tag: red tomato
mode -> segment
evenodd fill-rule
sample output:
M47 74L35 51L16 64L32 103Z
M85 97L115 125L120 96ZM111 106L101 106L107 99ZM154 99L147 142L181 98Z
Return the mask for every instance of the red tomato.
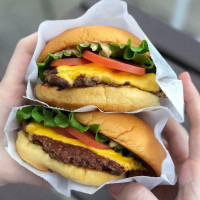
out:
M87 50L86 50L82 53L82 57L92 62L100 64L106 66L106 67L122 71L132 73L138 75L144 75L145 73L145 69L146 68L135 65L127 64L110 58L106 58L98 55L94 53Z
M60 134L66 137L76 139L76 137L75 137L68 132L65 128L57 127L52 128L59 134Z
M91 63L90 61L83 58L67 58L65 59L61 59L53 60L50 65L50 66L55 67L62 65L66 65L71 66L81 65Z
M82 133L80 132L76 129L72 127L68 127L64 129L72 135L85 144L92 147L99 149L109 149L111 148L107 145L103 143L99 142L96 141L94 136L91 132L87 131Z

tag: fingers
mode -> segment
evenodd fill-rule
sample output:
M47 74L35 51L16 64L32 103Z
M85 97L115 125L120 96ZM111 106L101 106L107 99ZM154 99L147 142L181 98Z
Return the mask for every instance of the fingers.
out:
M199 103L200 97L198 92L191 80L189 73L185 72L179 76L180 81L181 80L182 80L184 92L184 97L186 110L188 117L189 123L190 121L191 128L199 128L200 126L200 110Z
M109 191L112 196L117 200L148 200L153 200L157 199L150 190L143 186L138 183L134 182L129 182L131 183L119 184L113 184L109 185Z
M172 157L172 158L176 165L178 165L185 161L188 157L189 148L188 141L189 139L188 134L184 127L174 120L175 119L169 118L167 123L163 131L163 135L165 138L168 144L168 149Z
M7 120L7 118L12 107L17 106L24 104L26 100L22 97L25 95L26 84L25 83L25 75L33 53L36 45L37 39L37 33L35 33L21 40L20 41L17 46L11 59L4 77L0 84L0 92L1 96L0 103L0 109L1 111L0 116L1 120L0 127L0 146L5 146L6 145L6 141L3 129Z
M186 71L179 76L180 81L181 80L182 80L184 92L184 96L185 104L186 111L190 125L190 130L189 149L189 157L191 158L195 158L200 159L200 114L200 97L198 92L191 80L191 79L188 73Z
M23 183L28 184L45 187L51 187L49 183L48 183L43 179L38 176L37 176L20 165L10 157L4 148L0 148L0 164L1 162L0 169L0 184L2 181L2 184L15 183Z
M178 184L174 185L160 185L156 187L153 190L152 188L152 193L160 200L169 200L169 199L171 200L176 198L178 191Z
M37 40L37 33L34 33L20 40L17 45L9 64L4 78L3 81L10 84L11 85L18 85L22 83L24 83L26 71L30 62L31 59L36 46Z
M42 187L51 188L51 186L48 182L36 175L29 171L24 168L24 169L19 172L21 173L18 173L18 178L20 174L21 176L21 178L19 179L13 179L13 182L11 183L21 183L33 185Z

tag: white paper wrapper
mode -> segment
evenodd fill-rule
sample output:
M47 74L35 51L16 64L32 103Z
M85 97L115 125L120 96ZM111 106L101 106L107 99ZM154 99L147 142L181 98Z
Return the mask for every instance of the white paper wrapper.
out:
M16 147L15 144L17 136L17 132L19 129L19 125L16 119L16 112L18 108L13 108L6 124L5 131L8 143L8 147L6 149L10 156L15 160L21 165L29 170L35 174L43 178L51 184L55 190L64 195L69 197L71 194L71 190L92 194L98 190L105 185L111 183L120 183L125 182L136 181L140 183L150 189L152 189L158 185L162 184L168 184L172 185L175 184L176 180L175 168L170 156L168 152L164 146L161 139L161 133L163 129L170 114L167 109L162 110L158 109L139 113L137 115L147 122L154 130L155 137L159 140L165 150L166 154L166 158L162 164L162 172L160 177L148 177L142 176L134 177L116 181L112 181L108 182L100 187L94 187L83 185L67 179L56 173L44 172L36 169L25 162L21 159L16 151ZM23 107L18 107L21 108Z
M41 103L34 94L33 89L34 85L38 82L37 75L37 69L36 60L39 54L47 42L54 37L64 31L68 29L80 26L89 25L102 25L115 26L126 30L134 34L142 40L145 39L147 40L149 47L151 56L157 68L156 80L157 82L165 93L167 95L168 99L161 100L161 106L157 108L162 110L162 106L168 108L171 115L179 122L183 122L184 116L183 108L184 108L182 82L177 80L177 76L171 68L155 48L141 29L135 20L132 16L128 14L127 9L126 3L118 0L102 0L89 9L84 15L76 19L66 20L46 21L42 23L39 27L38 34L38 42L34 54L27 72L26 78L28 81L26 94L26 98L37 101ZM83 109L74 111L87 111L96 109L95 106L88 106ZM149 110L149 108L140 110L140 111L144 110Z

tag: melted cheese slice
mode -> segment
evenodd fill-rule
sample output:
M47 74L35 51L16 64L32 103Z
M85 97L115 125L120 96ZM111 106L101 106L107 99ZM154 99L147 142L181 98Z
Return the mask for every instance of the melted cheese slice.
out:
M130 85L138 88L145 91L156 92L160 90L159 86L156 82L155 75L154 73L150 73L140 76L126 72L123 72L111 69L95 63L91 63L89 64L73 66L60 66L56 67L58 74L56 75L65 80L72 86L73 85L76 78L81 75L85 75L88 77L97 77L102 81L106 83L113 83L119 85L123 85L127 83L131 84Z
M125 171L132 170L139 170L146 171L146 168L142 166L142 164L138 161L131 157L123 157L121 153L117 153L113 150L109 149L103 150L105 149L99 149L91 147L87 145L76 139L68 138L62 135L56 133L52 128L43 126L43 125L39 123L33 122L34 123L29 123L26 127L26 132L28 132L31 136L32 134L36 135L45 136L54 139L54 140L69 144L76 146L83 147L88 149L94 152L100 156L102 156L111 160L115 161L124 167Z

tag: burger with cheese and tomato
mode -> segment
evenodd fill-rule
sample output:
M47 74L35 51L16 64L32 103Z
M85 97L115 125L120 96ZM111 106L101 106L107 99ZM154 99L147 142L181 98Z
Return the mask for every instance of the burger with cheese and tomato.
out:
M37 60L39 78L43 83L36 84L34 90L38 99L52 106L63 108L68 110L72 110L89 105L94 105L105 111L113 111L124 112L131 111L147 107L160 105L159 98L165 96L156 82L155 66L149 55L148 43L145 40L141 41L134 35L124 30L115 27L95 25L90 26L84 26L70 29L60 34L48 42L41 52Z
M57 172L65 177L80 183L92 186L99 186L108 181L120 179L128 177L145 175L146 176L160 176L162 163L166 156L164 149L154 136L153 129L141 119L133 115L118 113L105 113L99 112L77 113L71 113L54 109L46 108L42 106L27 106L18 110L16 116L19 123L22 124L22 130L18 132L18 137L16 143L16 148L19 155L23 160L39 170L46 171Z

